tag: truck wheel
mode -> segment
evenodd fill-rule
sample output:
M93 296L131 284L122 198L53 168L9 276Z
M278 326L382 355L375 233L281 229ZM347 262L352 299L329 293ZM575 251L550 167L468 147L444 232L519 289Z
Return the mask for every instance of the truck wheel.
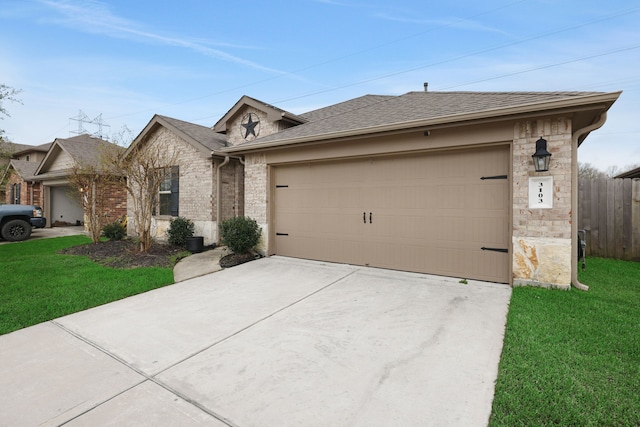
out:
M1 234L4 239L12 242L25 240L29 238L31 234L31 225L27 222L23 220L18 219L14 219L7 222L2 226Z

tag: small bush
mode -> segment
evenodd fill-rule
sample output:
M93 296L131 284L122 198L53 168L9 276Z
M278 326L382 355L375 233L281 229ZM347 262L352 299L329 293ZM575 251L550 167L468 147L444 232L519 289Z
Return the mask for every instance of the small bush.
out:
M188 238L193 237L194 231L194 223L189 219L182 217L178 217L171 219L170 225L168 231L167 229L168 241L169 243L175 246L186 246L186 242Z
M125 237L126 233L126 229L122 224L118 222L114 222L106 225L103 227L102 232L105 237L111 240L121 240Z
M222 221L221 226L221 241L236 254L242 254L248 252L258 244L261 234L261 230L256 221L248 217L235 217Z

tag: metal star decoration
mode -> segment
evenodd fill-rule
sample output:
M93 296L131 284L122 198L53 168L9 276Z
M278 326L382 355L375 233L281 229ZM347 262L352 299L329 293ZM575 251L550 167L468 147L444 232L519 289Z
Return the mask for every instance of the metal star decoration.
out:
M257 137L256 130L256 126L258 126L259 122L259 120L255 121L253 121L253 115L254 114L250 113L246 122L247 123L242 123L241 126L245 128L244 139L248 138L249 135L254 135L252 136Z

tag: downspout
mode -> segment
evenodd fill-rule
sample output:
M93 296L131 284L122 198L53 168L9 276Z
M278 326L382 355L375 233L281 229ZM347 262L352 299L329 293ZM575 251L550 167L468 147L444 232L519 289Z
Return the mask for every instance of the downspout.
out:
M577 160L578 140L581 136L599 128L606 122L607 114L605 110L600 116L598 120L590 125L577 130L572 135L572 172L571 177L572 193L571 197L572 213L571 230L572 248L574 247L573 242L577 239L578 227L578 162ZM574 287L579 290L588 291L589 287L579 282L578 277L578 272L577 251L572 251L571 272L571 282Z
M217 166L217 174L216 191L217 189L216 198L216 213L217 235L217 245L220 245L221 241L221 237L220 233L221 227L220 228L221 220L221 198L222 194L221 175L221 168L227 165L230 160L230 156L225 156L224 161Z

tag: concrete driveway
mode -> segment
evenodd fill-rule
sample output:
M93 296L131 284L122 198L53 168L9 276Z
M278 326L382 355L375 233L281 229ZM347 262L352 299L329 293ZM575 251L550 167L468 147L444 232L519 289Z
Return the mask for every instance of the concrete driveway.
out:
M490 413L511 289L506 285L470 281L462 285L457 279L284 258L272 256L11 333L0 337L0 426L47 425L92 426L96 425L177 426L484 426Z

